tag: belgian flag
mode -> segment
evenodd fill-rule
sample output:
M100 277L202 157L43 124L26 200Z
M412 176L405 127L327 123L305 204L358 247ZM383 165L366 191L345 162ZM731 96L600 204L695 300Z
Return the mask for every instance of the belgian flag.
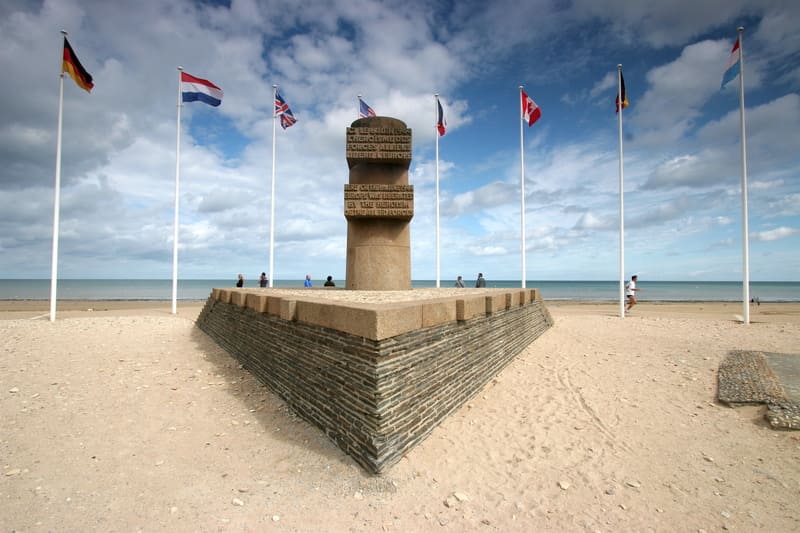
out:
M80 87L90 93L94 86L92 76L86 71L78 59L65 36L64 41L63 55L62 72L68 73L76 83Z
M620 91L621 95L622 105L620 106L620 94L617 95L616 100L616 112L619 113L620 107L624 108L628 107L629 103L626 91L624 78L620 69Z

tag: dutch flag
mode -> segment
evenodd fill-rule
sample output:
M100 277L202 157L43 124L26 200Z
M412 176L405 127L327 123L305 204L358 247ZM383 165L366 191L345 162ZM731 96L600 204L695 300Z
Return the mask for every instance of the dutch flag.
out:
M185 72L181 72L181 89L183 102L190 102L199 101L215 107L220 105L223 96L223 92L218 86L207 80L195 77Z

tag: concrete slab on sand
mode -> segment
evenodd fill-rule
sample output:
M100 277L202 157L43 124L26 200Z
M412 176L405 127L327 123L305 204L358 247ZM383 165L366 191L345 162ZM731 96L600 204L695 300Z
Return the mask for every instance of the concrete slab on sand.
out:
M800 430L800 354L784 354L753 351L736 351L730 353L720 365L718 376L718 400L733 406L749 404L767 404L766 418L774 429L789 429Z

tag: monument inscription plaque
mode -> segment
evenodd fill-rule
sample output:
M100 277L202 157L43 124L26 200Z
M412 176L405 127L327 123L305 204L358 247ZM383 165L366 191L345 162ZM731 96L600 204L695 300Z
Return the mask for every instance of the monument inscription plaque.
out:
M360 184L346 184L344 191L345 218L372 217L395 218L409 220L413 217L413 185Z
M385 163L404 164L409 165L412 158L411 153L411 129L403 127L353 127L347 128L346 139L347 144L346 155L350 168L360 161L375 161Z
M344 214L348 223L346 288L357 290L411 290L410 265L410 237L409 224L413 216L413 186L408 183L408 171L411 161L412 133L402 121L389 117L370 117L357 120L346 130L346 154L349 170L349 183L344 185Z

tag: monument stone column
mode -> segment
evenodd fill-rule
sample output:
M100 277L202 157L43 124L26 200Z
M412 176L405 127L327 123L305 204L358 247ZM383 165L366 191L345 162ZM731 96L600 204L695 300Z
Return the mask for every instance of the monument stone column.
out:
M348 223L346 273L346 288L353 290L411 290L410 223L413 216L413 185L408 184L408 172L411 160L412 133L405 123L395 118L378 116L359 119L353 122L346 132L346 156L349 168L349 183L344 185L344 213Z

